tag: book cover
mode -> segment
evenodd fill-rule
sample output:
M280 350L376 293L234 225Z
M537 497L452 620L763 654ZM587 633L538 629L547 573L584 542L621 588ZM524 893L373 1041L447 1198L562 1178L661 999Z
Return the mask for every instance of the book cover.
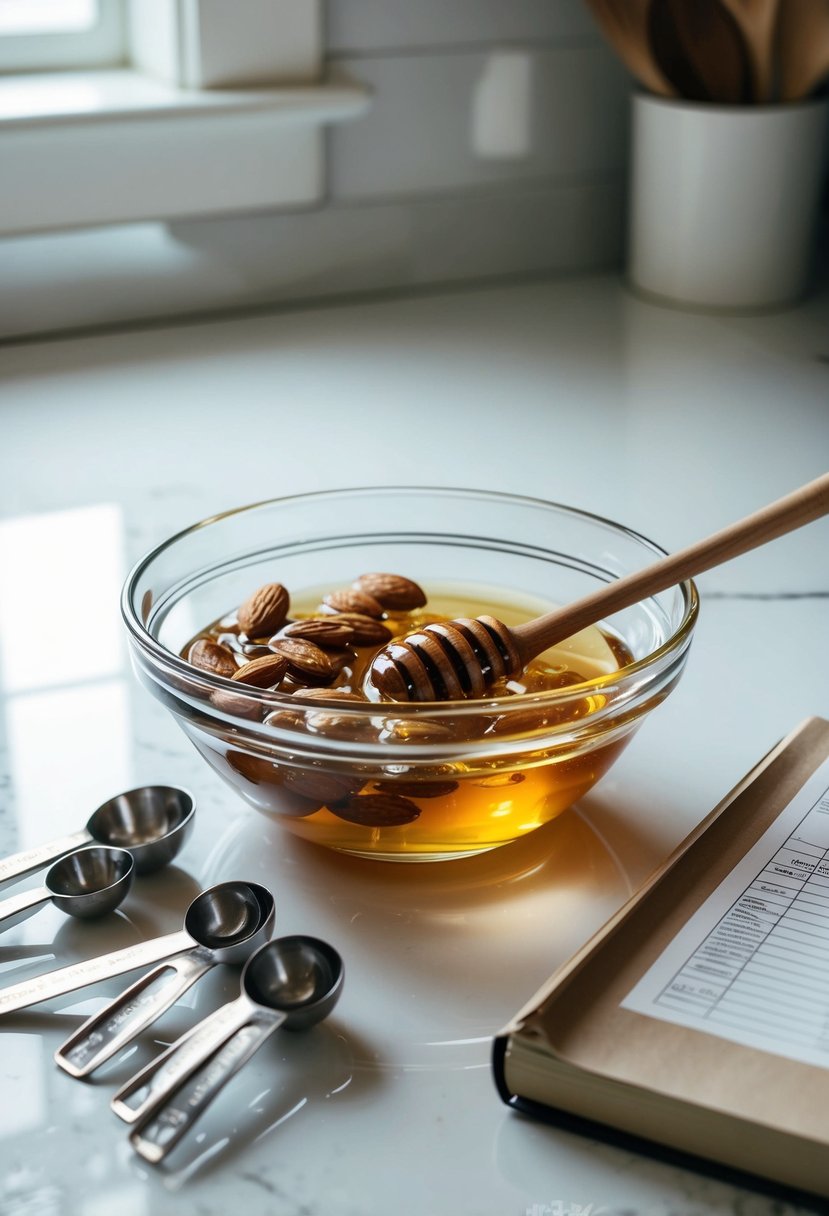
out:
M691 1162L703 1161L803 1193L829 1197L829 855L829 721L812 717L789 735L758 764L606 925L545 985L496 1038L493 1051L494 1078L503 1099L519 1110L595 1133L600 1129Z

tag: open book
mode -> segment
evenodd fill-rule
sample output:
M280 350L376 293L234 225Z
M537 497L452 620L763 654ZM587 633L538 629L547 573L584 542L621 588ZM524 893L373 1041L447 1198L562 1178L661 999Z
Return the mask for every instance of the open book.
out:
M493 1064L500 1095L517 1109L601 1135L607 1128L804 1192L829 1198L829 721L812 717L768 754L703 822L634 897L545 986L495 1040Z

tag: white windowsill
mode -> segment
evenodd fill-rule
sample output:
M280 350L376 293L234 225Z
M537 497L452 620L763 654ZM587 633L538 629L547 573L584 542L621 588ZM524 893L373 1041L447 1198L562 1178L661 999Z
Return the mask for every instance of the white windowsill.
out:
M0 157L5 185L0 193L0 236L60 228L302 205L318 201L323 193L321 125L354 118L368 110L369 91L358 84L334 80L275 88L200 91L175 88L129 69L13 76L0 80Z
M129 69L115 69L10 76L0 79L0 135L7 131L47 126L98 123L121 123L131 119L188 115L199 118L226 113L271 113L278 121L327 122L352 118L367 110L369 92L360 85L326 81L310 85L289 85L278 88L197 90L180 89Z

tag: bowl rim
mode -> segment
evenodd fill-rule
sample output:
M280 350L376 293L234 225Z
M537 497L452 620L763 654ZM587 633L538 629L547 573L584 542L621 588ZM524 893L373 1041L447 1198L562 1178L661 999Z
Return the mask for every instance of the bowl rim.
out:
M348 486L273 497L219 511L176 532L143 554L130 569L123 584L120 600L121 614L130 636L146 652L186 676L194 684L204 683L207 689L231 690L243 699L278 709L290 704L305 710L320 710L325 704L318 699L304 700L300 694L258 689L196 668L157 641L133 607L133 593L140 576L162 554L187 537L221 521L266 507L339 498L355 498L386 492L428 496L434 494L481 499L549 509L599 525L639 543L661 558L670 552L641 532L595 512L541 497L471 487L412 484L379 484L366 486ZM686 650L699 614L699 593L693 578L675 584L683 596L684 610L680 624L660 646L626 666L565 688L512 694L506 697L418 702L337 701L338 713L357 716L382 712L381 705L400 715L434 715L440 710L451 710L452 714L480 711L482 705L504 711L555 700L559 702L585 696L587 692L599 692L623 678L659 667L663 659ZM254 725L242 717L247 727Z

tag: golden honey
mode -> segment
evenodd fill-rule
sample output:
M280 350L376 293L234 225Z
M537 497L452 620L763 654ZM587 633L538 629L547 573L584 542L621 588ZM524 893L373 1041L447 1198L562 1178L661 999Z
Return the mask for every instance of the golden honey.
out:
M296 696L296 705L270 711L264 722L274 728L274 746L227 736L195 736L193 741L212 766L251 802L303 838L352 854L399 860L450 858L495 848L533 831L576 802L608 769L628 740L632 725L616 715L603 722L613 674L633 660L620 639L593 626L533 660L519 677L498 683L485 701L465 703L464 713L442 705L437 712L411 713L411 707L377 703L376 714L354 704L378 700L366 675L379 646L351 646L328 652L337 673L325 687L306 688L298 675L282 681L278 690ZM429 588L426 608L384 615L384 623L395 638L404 636L431 622L489 614L513 626L553 607L537 600L507 599L490 589ZM216 641L236 653L238 663L267 652L268 638L246 638L232 612L191 639L183 653L200 637ZM292 596L290 622L319 617L323 588ZM575 744L566 727L598 714L596 733ZM354 755L325 747L328 740L351 741ZM286 732L295 732L297 747L285 743Z

